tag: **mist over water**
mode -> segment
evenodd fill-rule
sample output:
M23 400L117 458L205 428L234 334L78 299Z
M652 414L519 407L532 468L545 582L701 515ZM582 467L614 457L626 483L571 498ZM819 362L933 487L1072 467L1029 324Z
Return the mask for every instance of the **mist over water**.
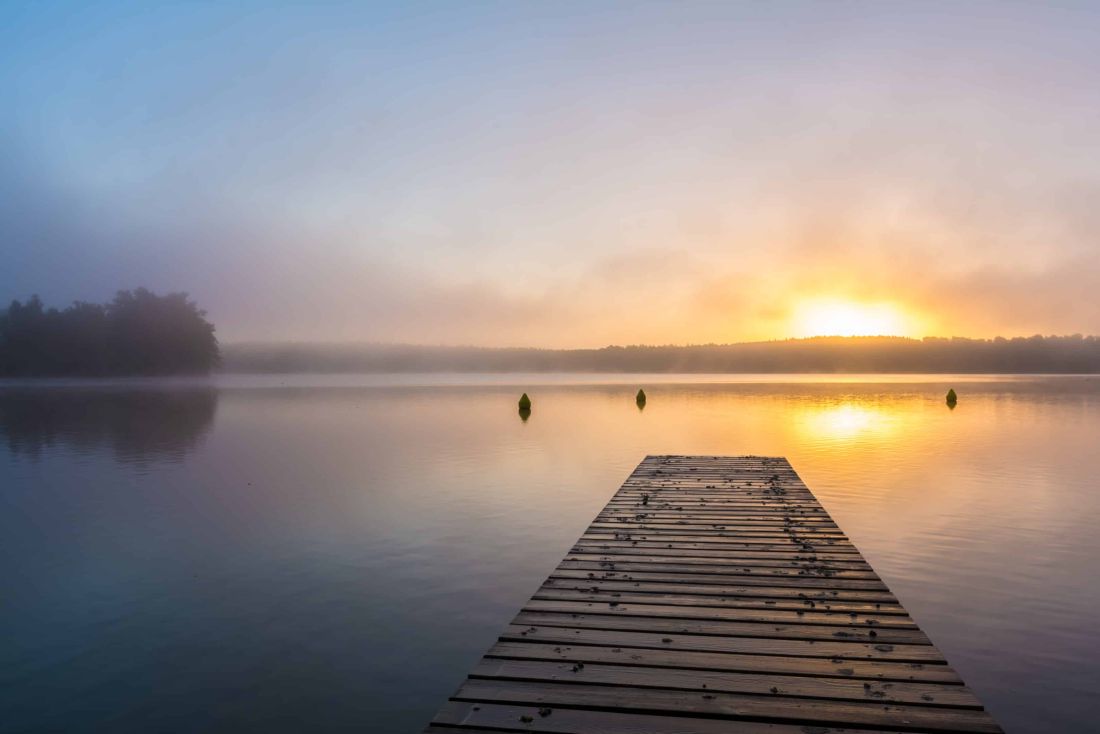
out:
M1008 732L1083 731L1092 726L1100 636L1094 622L1100 591L1090 581L1100 553L1097 430L1100 426L1100 379L1092 377L769 377L533 375L232 376L206 381L125 381L0 385L0 577L5 645L0 646L0 730L323 731L355 726L378 732L418 731L644 455L664 453L785 455L821 501ZM517 414L516 399L525 390L534 404L526 422ZM943 403L948 386L960 394L954 411ZM639 386L648 396L643 410L634 401Z

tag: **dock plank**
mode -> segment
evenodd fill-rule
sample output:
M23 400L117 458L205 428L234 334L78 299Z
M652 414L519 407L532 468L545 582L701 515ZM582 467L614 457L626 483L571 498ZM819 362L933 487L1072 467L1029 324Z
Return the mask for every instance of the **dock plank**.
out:
M945 664L925 665L917 663L870 662L841 659L802 658L778 655L755 655L726 652L717 653L662 649L576 645L556 645L551 642L498 642L486 653L486 657L531 660L553 660L574 662L627 664L661 668L666 667L688 670L710 670L749 673L768 673L856 680L917 681L963 684L955 671Z
M427 732L525 731L588 734L787 734L861 732L1001 732L1000 727L783 458L650 456L640 463L427 727Z

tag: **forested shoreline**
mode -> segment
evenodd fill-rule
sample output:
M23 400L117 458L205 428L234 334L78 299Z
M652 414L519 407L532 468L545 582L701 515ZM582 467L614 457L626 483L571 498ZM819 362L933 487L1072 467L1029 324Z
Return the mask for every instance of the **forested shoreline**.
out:
M77 302L63 309L47 308L37 295L23 301L15 300L0 313L0 377L83 377L200 374L207 374L219 363L220 355L215 329L195 303L184 293L171 293L161 296L143 288L118 292L113 300L104 304Z

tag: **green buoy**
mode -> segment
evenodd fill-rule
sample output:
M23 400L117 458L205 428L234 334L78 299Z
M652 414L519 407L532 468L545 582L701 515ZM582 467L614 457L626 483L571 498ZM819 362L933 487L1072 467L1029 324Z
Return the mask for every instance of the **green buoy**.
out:
M957 403L957 397L956 393L953 388L949 390L946 396L946 403L948 406L953 408Z
M531 401L527 394L523 393L518 403L519 410L524 411L531 411Z
M639 389L636 396L636 403L640 409L645 406L647 398L645 393L643 389Z

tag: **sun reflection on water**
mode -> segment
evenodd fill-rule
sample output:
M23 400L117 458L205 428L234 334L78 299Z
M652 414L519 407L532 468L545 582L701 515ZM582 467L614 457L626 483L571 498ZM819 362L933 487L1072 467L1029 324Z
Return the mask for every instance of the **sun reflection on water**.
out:
M845 402L840 404L815 405L796 410L794 422L800 434L815 441L845 442L854 439L882 439L897 431L901 410L892 410L883 405L860 402Z

